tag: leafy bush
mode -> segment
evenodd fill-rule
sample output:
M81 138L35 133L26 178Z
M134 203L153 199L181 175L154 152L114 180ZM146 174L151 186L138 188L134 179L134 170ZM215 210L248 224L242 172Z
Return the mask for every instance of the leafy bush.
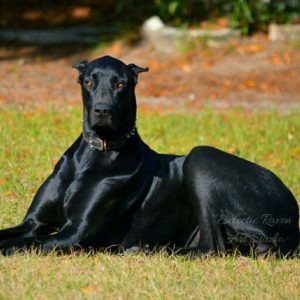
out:
M240 29L243 34L250 34L257 31L267 31L269 23L273 22L278 23L300 22L300 0L234 0L230 1L222 0L193 0L188 1L178 0L155 0L157 13L164 21L174 23L172 24L193 23L206 19L212 19L224 16L228 16L230 18L232 27Z
M122 28L134 27L138 26L147 18L155 14L160 16L164 22L175 25L195 25L204 20L213 20L220 17L226 16L230 18L232 27L240 29L243 34L250 34L256 31L266 31L267 27L270 22L284 23L300 21L300 0L234 0L230 1L226 0L147 0L143 1L135 0L68 0L64 1L32 0L25 1L21 0L2 0L0 3L0 26L5 27L34 28L81 24L102 25L116 25ZM82 14L82 10L85 10L87 16L82 15L78 17L78 12Z
M231 12L230 14L232 27L241 29L242 34L250 34L256 31L267 31L267 27L269 23L273 22L278 23L287 23L300 20L300 5L299 1L295 0L253 0L255 1L247 0L232 0L231 3Z

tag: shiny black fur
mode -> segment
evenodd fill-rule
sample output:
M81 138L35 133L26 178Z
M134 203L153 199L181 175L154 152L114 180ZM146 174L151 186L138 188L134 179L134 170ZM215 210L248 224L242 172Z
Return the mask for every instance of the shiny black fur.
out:
M202 254L231 251L237 249L246 255L253 251L258 254L270 252L292 253L299 245L298 207L295 198L286 186L273 173L258 165L208 146L195 147L187 156L180 156L159 154L150 149L142 140L137 132L127 137L127 133L135 127L136 107L134 90L139 72L148 71L133 64L129 65L108 56L89 62L85 61L74 66L80 71L78 81L81 85L83 98L83 129L86 135L92 139L99 138L109 141L117 140L122 136L127 139L120 148L101 151L91 147L81 135L63 155L50 176L42 185L35 196L23 221L20 225L0 231L0 249L3 254L10 254L18 250L34 248L47 252L56 249L66 251L74 247L99 250L109 247L119 250L135 251L141 249L154 249L165 246L175 249Z

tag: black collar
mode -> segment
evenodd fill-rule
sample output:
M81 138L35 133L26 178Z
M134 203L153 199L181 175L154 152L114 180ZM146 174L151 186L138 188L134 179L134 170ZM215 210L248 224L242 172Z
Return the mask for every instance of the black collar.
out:
M106 151L118 149L122 148L125 144L126 142L129 138L137 133L136 126L134 126L129 132L121 136L116 139L111 140L103 139L93 136L89 136L84 130L82 134L82 135L85 141L89 144L91 148L94 148L100 151Z

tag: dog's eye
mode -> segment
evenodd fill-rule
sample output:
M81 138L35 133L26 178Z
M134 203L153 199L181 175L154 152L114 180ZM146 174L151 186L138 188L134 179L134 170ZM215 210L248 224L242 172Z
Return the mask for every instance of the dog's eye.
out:
M88 88L92 87L92 81L88 79L86 81L85 79L85 84Z
M123 82L119 82L116 84L116 88L120 89L124 87L125 85L125 83Z

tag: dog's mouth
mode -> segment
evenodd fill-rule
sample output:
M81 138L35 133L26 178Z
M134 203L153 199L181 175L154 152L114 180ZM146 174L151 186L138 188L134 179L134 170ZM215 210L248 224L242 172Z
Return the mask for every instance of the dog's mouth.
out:
M91 127L93 130L98 131L103 131L112 132L116 130L118 128L112 124L108 124L99 122L99 123L96 124Z
M114 134L116 131L118 127L110 122L109 123L105 122L99 122L91 126L91 129L95 131L99 137L104 138L108 138L114 136Z

